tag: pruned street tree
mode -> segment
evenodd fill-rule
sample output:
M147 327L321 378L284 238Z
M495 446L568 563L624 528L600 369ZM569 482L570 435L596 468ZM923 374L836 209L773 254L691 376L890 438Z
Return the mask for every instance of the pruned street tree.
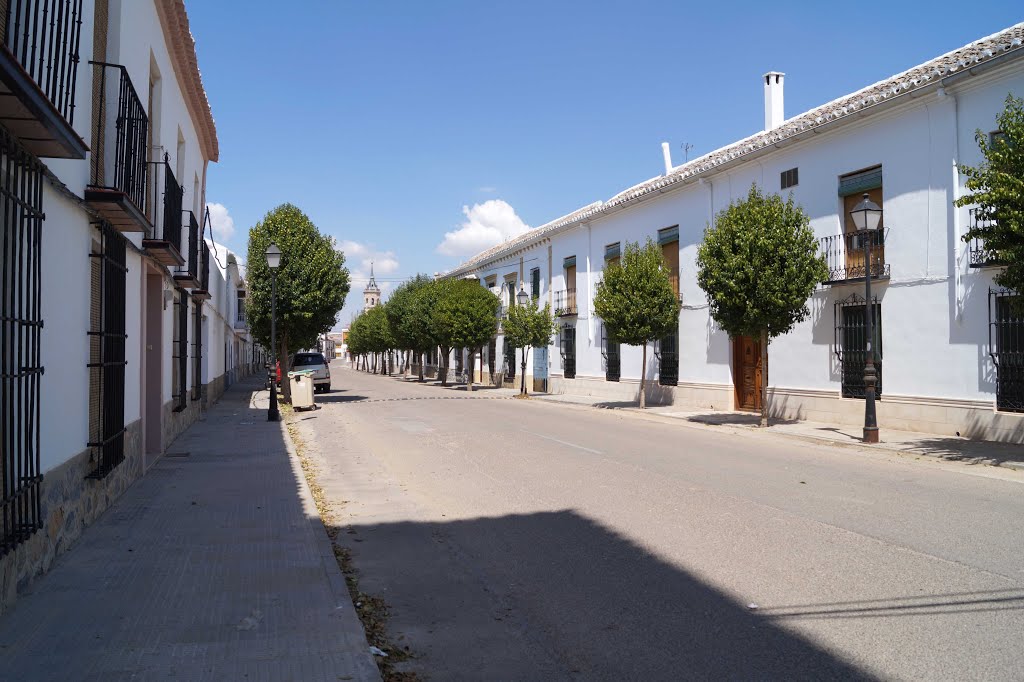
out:
M447 385L448 358L452 348L473 348L486 344L497 331L497 314L500 303L498 297L474 280L447 280L435 281L438 296L430 320L430 328L433 339L441 348L444 361L442 372L442 385ZM471 355L467 390L472 391L472 353Z
M395 348L395 341L391 331L386 309L387 304L370 307L360 315L361 327L360 331L365 337L366 348L374 355L373 372L383 374L388 374L387 359L387 354Z
M430 343L426 333L420 333L421 328L426 329L425 319L420 325L419 311L416 307L416 295L418 290L433 281L428 275L418 274L397 287L390 296L385 307L392 335L394 336L396 348L408 353L422 353ZM410 365L407 358L404 369L407 376ZM422 381L422 362L420 362L421 374L420 378Z
M745 199L735 202L717 214L714 225L707 228L697 254L697 282L707 295L712 319L732 337L751 336L760 340L762 376L761 389L761 427L768 426L768 345L770 340L788 332L809 315L808 300L817 286L827 279L829 272L824 257L818 253L818 242L810 226L808 217L791 195L785 201L777 194L764 195L754 184Z
M550 304L546 303L543 308L539 308L535 300L531 300L525 305L514 305L509 308L507 318L503 324L504 342L515 348L522 348L521 395L528 395L525 378L526 374L527 356L530 348L545 347L550 343L551 337L555 330L555 322L551 311Z
M1006 99L1004 109L997 117L997 133L990 136L981 130L976 131L976 140L984 158L977 167L962 165L959 170L967 177L966 186L970 192L954 201L957 207L976 205L974 225L961 237L966 243L980 238L988 260L1004 267L994 277L994 283L1024 295L1024 100L1011 94Z
M282 378L287 376L290 350L315 347L318 336L332 328L349 292L350 282L344 254L337 250L333 238L321 234L313 222L293 204L282 204L266 214L249 232L246 279L248 287L246 314L254 338L265 347L271 348L271 272L264 253L272 242L282 251L281 264L276 273L277 351L281 364ZM283 380L282 384L284 401L290 401L289 381Z
M612 263L605 268L603 281L598 285L594 302L595 312L603 321L610 335L623 344L643 346L639 404L642 410L645 406L647 348L648 344L673 332L678 328L679 300L672 287L660 248L649 237L643 248L636 242L626 242L620 263Z

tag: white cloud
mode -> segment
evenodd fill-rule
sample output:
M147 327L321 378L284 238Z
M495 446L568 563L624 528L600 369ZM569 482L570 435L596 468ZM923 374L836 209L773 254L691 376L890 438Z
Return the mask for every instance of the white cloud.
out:
M469 256L524 233L530 229L519 217L508 203L502 200L488 200L480 204L475 204L471 207L463 206L463 213L467 217L457 230L445 233L445 237L435 250L439 253L450 256Z
M482 186L478 188L478 192L485 193L493 193L497 191L497 188L493 186Z
M210 215L211 225L214 237L221 242L225 242L231 238L235 231L234 220L230 215L227 207L219 203L209 203L207 206Z

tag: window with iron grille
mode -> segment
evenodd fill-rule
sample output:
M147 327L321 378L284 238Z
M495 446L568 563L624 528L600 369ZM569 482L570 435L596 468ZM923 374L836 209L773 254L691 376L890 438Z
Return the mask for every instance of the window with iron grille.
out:
M195 299L194 304L193 341L192 348L192 357L193 361L192 368L192 383L191 398L194 402L202 397L202 379L201 374L202 364L202 301Z
M620 344L609 336L607 328L602 322L601 328L602 332L602 355L604 360L606 375L606 381L617 382L620 380L621 370L621 363Z
M576 345L575 341L576 329L575 325L564 325L560 337L560 353L562 357L563 374L564 378L569 379L575 378L576 370L576 356L575 349Z
M515 347L508 343L506 338L504 346L505 377L507 380L515 378L516 364L516 351Z
M1015 292L1007 290L990 290L989 319L989 339L991 356L996 367L997 380L996 397L997 410L1011 412L1024 412L1024 300Z
M655 352L659 362L659 384L666 386L676 386L678 383L678 371L679 367L678 348L678 336L674 333L660 340L656 346Z
M124 419L126 348L125 302L126 276L126 240L107 223L100 223L98 240L90 254L93 275L91 328L88 334L90 341L90 360L88 367L90 378L90 401L96 408L91 417L89 446L92 450L94 468L88 478L102 479L124 460Z
M531 271L531 298L535 301L539 299L540 295L540 268L533 268Z
M848 398L865 398L864 372L867 359L867 316L868 308L863 297L854 294L834 304L835 320L835 331L834 346L841 368L842 396ZM875 396L881 398L883 383L882 361L883 355L881 306L876 297L871 308L873 315L873 358L876 374Z
M798 168L792 168L781 173L781 189L784 190L798 185Z
M175 411L183 411L187 405L187 394L188 344L188 330L189 296L183 289L179 288L175 299L173 347L172 380L172 391L175 401Z
M492 338L488 346L487 357L489 375L493 378L496 372L496 339Z
M43 325L41 313L41 236L44 217L42 209L42 164L24 150L0 127L0 197L3 207L0 211L0 477L2 485L2 526L0 532L0 557L22 543L41 527L40 470L40 387L43 370L41 358L41 332Z

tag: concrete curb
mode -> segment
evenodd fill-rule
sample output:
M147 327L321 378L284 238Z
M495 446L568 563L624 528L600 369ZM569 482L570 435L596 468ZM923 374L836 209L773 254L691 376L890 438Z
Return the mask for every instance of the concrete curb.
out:
M338 616L351 635L360 637L364 661L368 671L372 670L373 674L360 671L361 676L353 679L372 681L381 681L378 667L369 651L369 645L362 624L356 615L355 608L344 577L335 557L332 544L321 518L300 461L296 447L289 434L286 421L283 417L279 423L293 472L299 484L299 493L312 534L315 540L323 569L334 598L334 607Z

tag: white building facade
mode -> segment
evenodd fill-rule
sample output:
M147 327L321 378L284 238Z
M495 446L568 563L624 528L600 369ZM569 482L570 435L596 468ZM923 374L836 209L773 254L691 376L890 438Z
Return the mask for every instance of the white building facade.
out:
M691 408L725 410L759 409L759 382L767 380L770 410L778 417L848 424L863 423L863 368L866 354L863 239L872 238L872 296L877 322L876 349L881 354L879 426L1024 443L1024 323L1007 306L1012 292L1000 291L991 278L998 270L980 245L961 241L974 216L970 209L952 205L967 189L957 164L977 165L983 160L974 133L993 134L1008 94L1024 95L1024 24L1020 24L788 120L783 117L783 74L765 74L765 130L677 167L666 158L665 173L478 255L446 275L478 278L509 302L508 283L536 290L541 303L550 302L559 317L559 337L547 350L546 366L528 363L527 373L546 374L549 391L634 400L639 392L642 348L610 344L592 305L605 263L617 257L626 242L659 242L682 302L678 333L648 348L649 399ZM772 343L766 380L755 339L730 339L710 318L706 297L696 281L696 251L704 231L720 210L745 197L753 183L766 192L792 196L808 215L831 268L830 280L811 296L809 318ZM883 208L882 230L876 236L856 232L848 211L866 193ZM500 333L492 347L497 358L493 380L500 381L514 354L504 352Z
M251 371L258 358L237 307L245 292L238 266L221 247L219 263L205 211L207 166L219 156L215 126L197 65L183 0L32 0L0 2L4 41L0 55L0 162L3 166L0 263L2 393L0 397L1 491L0 609L53 562L113 500L149 468L228 383Z

